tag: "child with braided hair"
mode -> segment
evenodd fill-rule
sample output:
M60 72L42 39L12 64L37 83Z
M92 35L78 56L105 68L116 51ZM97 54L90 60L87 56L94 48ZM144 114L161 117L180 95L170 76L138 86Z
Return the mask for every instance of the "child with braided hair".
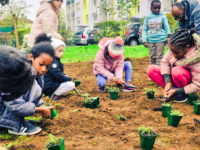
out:
M161 62L161 66L151 65L147 68L147 73L151 79L162 87L164 88L164 95L167 95L168 98L173 99L173 98L178 102L183 102L187 101L187 98L188 94L193 93L200 91L200 69L199 71L200 63L200 38L197 34L195 29L187 30L189 29L179 29L175 31L170 40L169 49L167 53L163 58Z

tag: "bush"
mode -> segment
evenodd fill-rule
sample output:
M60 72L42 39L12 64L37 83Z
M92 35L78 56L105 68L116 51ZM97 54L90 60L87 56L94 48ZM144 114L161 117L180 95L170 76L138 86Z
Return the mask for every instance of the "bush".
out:
M65 41L64 41L66 45L71 46L75 45L73 44L75 39L75 35L72 31L68 30L64 30L66 29L58 31L59 34L63 37Z
M167 17L170 29L172 34L173 34L176 28L179 28L179 25L176 19L175 21L174 18L172 14L170 13L166 13L165 16Z
M30 34L30 32L31 28L21 28L17 30L19 41L19 45L22 45L23 44L23 40L24 34ZM15 36L15 33L14 34Z
M144 23L144 21L146 17L142 17L144 18L139 18L140 23L141 27Z

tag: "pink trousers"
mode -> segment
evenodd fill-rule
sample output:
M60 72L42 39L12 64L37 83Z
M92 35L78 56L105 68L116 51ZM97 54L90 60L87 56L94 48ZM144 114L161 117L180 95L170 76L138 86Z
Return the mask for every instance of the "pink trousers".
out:
M171 71L171 76L172 86L175 88L180 88L185 86L191 83L191 76L190 72L186 69L180 66L178 66L174 67ZM165 86L165 82L163 76L161 74L161 67L156 65L150 65L147 69L147 73L148 75L151 79L152 80L159 85L164 88Z

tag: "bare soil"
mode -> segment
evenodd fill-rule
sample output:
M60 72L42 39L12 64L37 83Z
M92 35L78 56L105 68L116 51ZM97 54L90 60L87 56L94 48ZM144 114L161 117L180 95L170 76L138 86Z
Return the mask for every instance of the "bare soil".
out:
M13 150L41 150L45 148L48 143L49 137L47 136L51 133L57 137L65 137L65 145L66 149L118 149L141 150L139 134L137 130L141 125L152 127L155 132L159 135L156 140L154 147L155 150L196 150L200 149L200 128L194 126L194 117L200 120L200 116L195 115L193 107L185 103L172 103L175 108L184 113L184 116L177 128L173 127L167 125L167 118L162 118L162 112L154 112L152 108L161 107L163 94L163 91L161 87L156 87L155 99L149 100L144 92L144 88L155 88L147 78L146 70L149 63L148 57L140 59L129 59L133 65L132 82L137 88L135 92L127 93L122 93L122 88L120 89L119 98L116 100L111 100L108 92L102 93L98 93L98 87L96 82L96 78L93 74L92 69L93 63L92 61L86 62L81 62L65 64L65 73L70 76L82 81L79 88L86 93L88 93L93 97L99 96L100 100L100 106L94 109L84 108L83 101L87 97L81 97L73 91L69 93L58 102L60 105L56 106L56 110L59 114L59 117L53 120L47 119L49 120L43 119L42 132L37 135L27 137L28 140L22 139L17 139L17 136L13 137L9 140L0 140L1 145L4 145L18 141L19 144L10 148ZM121 121L116 118L116 114L122 115L126 117L126 121ZM108 81L106 85L117 85L115 83Z

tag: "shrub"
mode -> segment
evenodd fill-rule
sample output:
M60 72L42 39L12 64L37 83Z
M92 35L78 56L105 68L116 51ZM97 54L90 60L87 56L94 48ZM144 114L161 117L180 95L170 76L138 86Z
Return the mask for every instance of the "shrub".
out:
M167 17L169 26L172 34L173 34L176 28L179 28L179 25L176 19L175 21L174 18L172 14L170 13L166 13L165 16Z
M59 34L63 37L65 41L64 41L66 45L71 46L75 45L73 44L75 39L75 35L72 31L68 30L64 30L66 29L58 31Z
M31 28L21 28L17 30L19 41L19 45L22 45L23 44L23 40L24 34L30 34L30 32ZM14 34L15 36L15 33Z

